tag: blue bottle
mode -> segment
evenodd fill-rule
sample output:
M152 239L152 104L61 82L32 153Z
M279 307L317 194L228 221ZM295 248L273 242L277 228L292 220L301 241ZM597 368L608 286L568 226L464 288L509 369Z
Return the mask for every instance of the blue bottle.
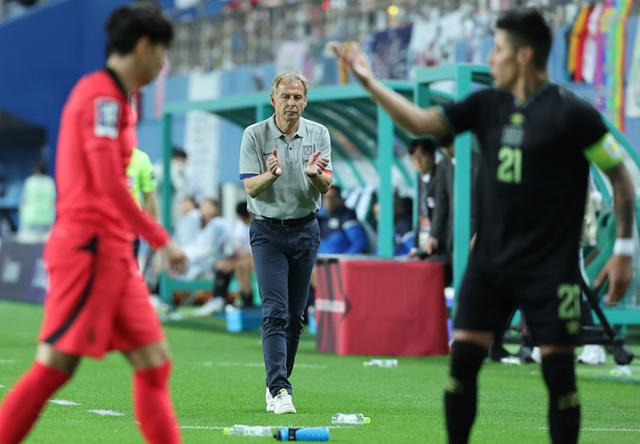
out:
M273 437L280 441L329 441L329 430L325 427L316 427L314 428L281 428Z

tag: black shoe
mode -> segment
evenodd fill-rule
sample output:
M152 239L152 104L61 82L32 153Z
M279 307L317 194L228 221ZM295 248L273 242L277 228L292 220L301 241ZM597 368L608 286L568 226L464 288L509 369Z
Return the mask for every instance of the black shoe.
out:
M496 362L500 362L504 358L513 356L500 344L493 343L489 350L489 360Z

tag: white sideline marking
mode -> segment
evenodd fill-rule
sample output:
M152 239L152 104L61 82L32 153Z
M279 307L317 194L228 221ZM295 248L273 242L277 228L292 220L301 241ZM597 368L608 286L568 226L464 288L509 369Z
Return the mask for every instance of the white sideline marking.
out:
M6 387L2 384L0 384L0 388L4 388Z
M616 432L625 433L623 432L630 433L640 433L640 428L630 428L600 427L584 427L579 430L586 432ZM548 430L548 427L540 427L541 430Z
M259 362L248 362L250 363L242 362L219 362L213 363L209 361L201 363L202 366L209 367L213 365L220 367L245 367L254 368L263 367L265 363ZM297 363L295 365L296 368L319 369L325 369L328 367L326 365Z
M623 432L636 433L640 433L640 428L619 428L597 427L586 427L588 428L584 428L580 429L583 431L590 432Z
M50 403L65 406L80 406L81 404L74 401L61 399L54 399L49 401Z
M0 359L0 364L12 364L16 363L16 360L10 359Z
M201 430L221 430L225 428L221 426L180 426L180 429L184 429Z
M111 416L118 417L125 416L125 414L111 410L105 409L89 409L88 412L103 416Z
M278 429L290 427L288 428L312 428L322 427L330 429L350 428L354 428L354 425L337 425L321 426L315 425L311 426L297 425L270 425L266 426L258 426L261 427L270 427ZM205 426L194 425L190 426L180 426L179 429L196 430L222 430L227 427L231 427L231 425L227 426ZM257 426L251 425L251 427L259 427Z

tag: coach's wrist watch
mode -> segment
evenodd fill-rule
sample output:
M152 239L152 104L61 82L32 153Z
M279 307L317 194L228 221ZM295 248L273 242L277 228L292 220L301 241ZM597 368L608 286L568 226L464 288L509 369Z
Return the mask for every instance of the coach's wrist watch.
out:
M617 238L614 244L613 253L614 255L633 256L635 249L635 243L633 238Z

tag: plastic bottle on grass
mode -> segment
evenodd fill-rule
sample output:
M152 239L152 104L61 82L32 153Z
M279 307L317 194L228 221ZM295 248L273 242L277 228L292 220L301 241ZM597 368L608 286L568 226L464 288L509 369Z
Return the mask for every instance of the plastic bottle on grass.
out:
M312 428L282 428L273 435L276 440L281 441L329 441L329 429L325 427L314 427Z
M366 361L362 364L366 367L375 367L390 368L397 367L398 363L398 359L372 359L368 361Z
M350 414L340 413L336 413L332 418L332 424L346 424L353 425L364 424L368 424L371 422L371 418L361 413L354 413Z
M272 437L277 430L277 428L269 426L257 426L241 425L237 424L230 427L225 427L223 430L224 435L234 436Z

